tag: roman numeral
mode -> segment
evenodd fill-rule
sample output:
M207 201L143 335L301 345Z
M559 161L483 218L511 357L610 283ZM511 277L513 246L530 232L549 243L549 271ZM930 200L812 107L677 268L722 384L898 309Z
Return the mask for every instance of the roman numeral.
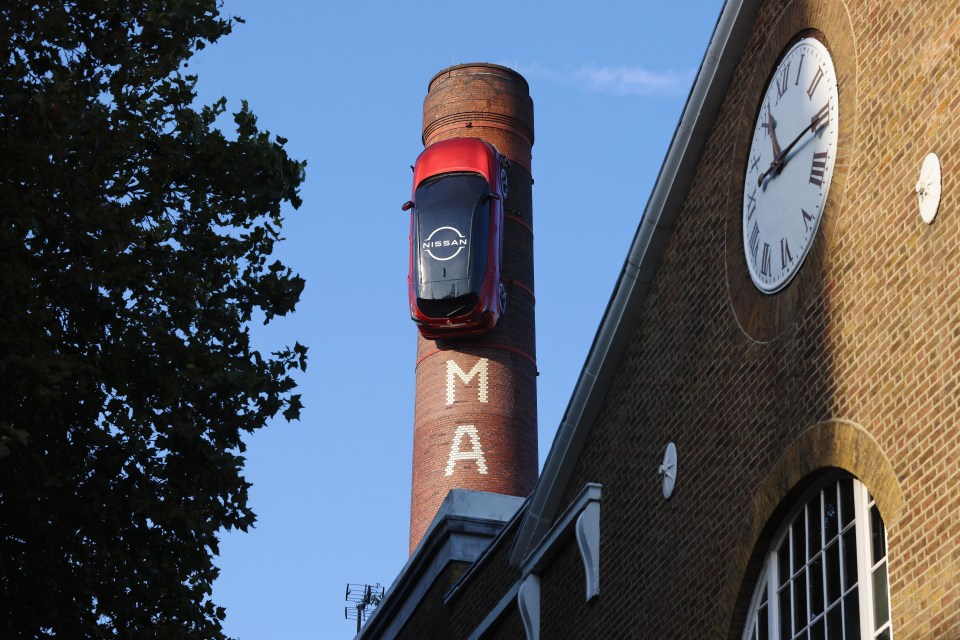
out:
M747 195L748 200L747 207L748 211L747 220L748 222L752 217L755 212L756 206L756 201L755 197L756 191L756 187L751 193Z
M822 184L826 169L828 152L814 152L809 182L817 186L821 186Z
M814 94L817 88L820 81L824 76L822 68L818 67L816 72L807 90L808 99L812 100Z
M813 216L801 208L802 215L806 233L810 231L810 225L814 220Z
M776 82L778 102L780 97L784 95L788 88L788 77L790 65L788 62L787 64L778 76Z
M798 66L796 78L795 83L795 85L798 85L800 77L800 75L802 67L803 59L805 54L801 54L800 60Z
M829 101L811 118L811 127L815 135L819 135L826 127L829 122Z
M753 260L755 263L757 254L759 247L759 230L758 226L755 222L751 231L749 242L749 249Z
M751 169L756 170L758 169L758 167L760 159L760 155L758 153L753 160L751 164Z
M789 263L793 261L792 255L790 251L789 244L787 238L781 238L780 242L781 256L781 269L785 269Z
M771 274L771 265L770 248L769 244L765 243L764 242L762 255L761 274L768 276Z

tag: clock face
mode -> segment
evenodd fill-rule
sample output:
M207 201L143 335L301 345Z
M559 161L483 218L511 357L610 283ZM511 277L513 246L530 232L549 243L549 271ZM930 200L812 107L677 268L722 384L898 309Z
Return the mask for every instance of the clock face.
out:
M742 226L744 253L750 276L756 287L764 293L774 293L786 287L801 266L813 242L819 227L831 182L837 150L839 111L836 71L825 45L813 37L804 37L792 44L777 64L762 99L754 126L754 134L748 157L744 182Z

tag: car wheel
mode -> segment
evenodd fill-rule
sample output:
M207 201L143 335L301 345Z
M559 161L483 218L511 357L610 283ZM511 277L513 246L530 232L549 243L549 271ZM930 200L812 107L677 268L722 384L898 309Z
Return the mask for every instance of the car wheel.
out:
M507 168L501 167L500 177L501 185L502 196L505 200L508 196L508 179L506 169Z
M502 282L499 284L499 288L500 310L501 314L505 312L507 305L507 296L504 284Z

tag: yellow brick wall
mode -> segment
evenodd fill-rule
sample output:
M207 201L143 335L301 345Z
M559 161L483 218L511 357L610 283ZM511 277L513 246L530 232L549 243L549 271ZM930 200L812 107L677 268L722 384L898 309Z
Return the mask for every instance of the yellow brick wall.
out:
M566 494L566 505L586 482L603 482L602 596L588 606L582 603L578 562L558 561L542 575L542 593L554 597L543 623L543 638L604 637L738 637L774 510L819 469L838 466L860 477L877 499L888 529L893 630L896 638L960 638L960 219L954 170L960 159L960 2L766 1L744 52L632 339ZM779 53L798 32L816 28L829 45L840 79L840 154L820 236L797 279L781 295L759 295L746 278L740 226L743 171L758 101ZM920 220L914 189L925 154L936 151L943 165L943 196L937 220L930 226ZM673 500L663 501L656 470L668 441L679 447L679 478Z

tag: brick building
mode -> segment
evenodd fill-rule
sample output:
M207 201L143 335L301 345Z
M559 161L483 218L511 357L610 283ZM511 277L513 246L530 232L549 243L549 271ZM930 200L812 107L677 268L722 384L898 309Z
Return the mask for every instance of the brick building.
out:
M960 224L951 174L960 146L960 1L729 0L724 7L619 280L534 492L526 499L454 490L359 638L398 638L960 638Z

